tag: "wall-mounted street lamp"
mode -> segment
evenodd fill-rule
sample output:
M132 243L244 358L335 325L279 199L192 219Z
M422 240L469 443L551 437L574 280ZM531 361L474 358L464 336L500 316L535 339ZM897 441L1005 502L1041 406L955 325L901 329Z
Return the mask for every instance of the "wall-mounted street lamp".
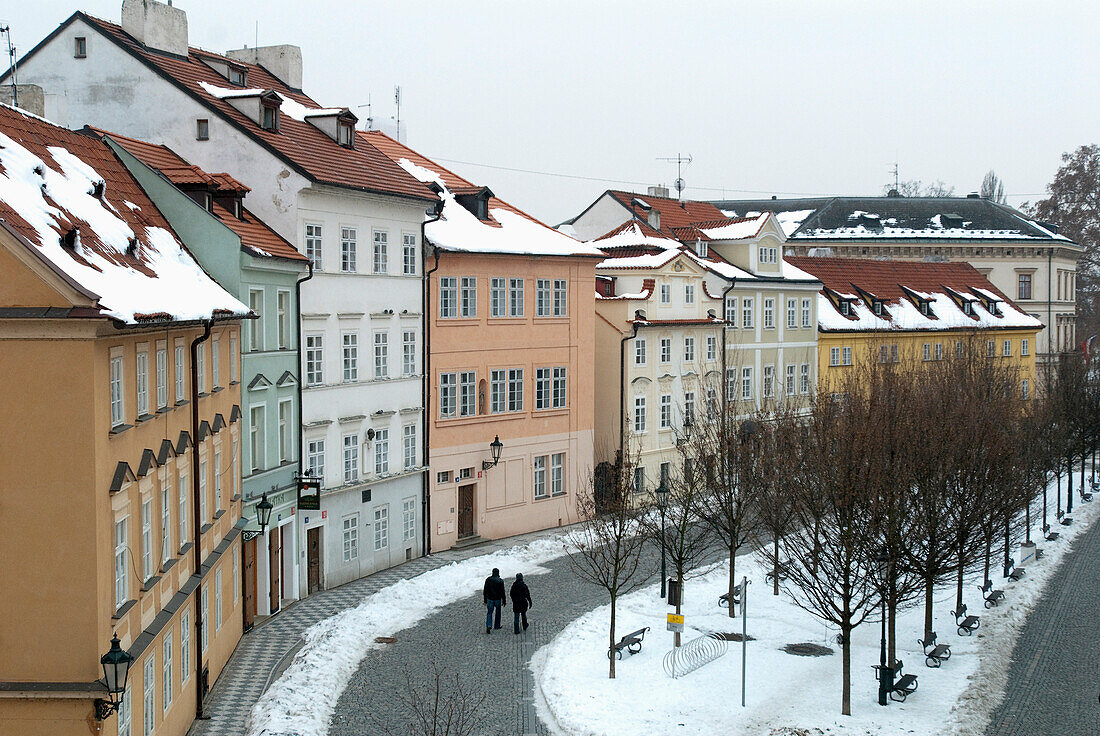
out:
M495 436L494 441L490 443L490 447L492 462L484 461L482 463L483 472L497 465L501 455L503 445L499 439L499 436Z
M252 530L246 530L242 533L242 537L245 542L263 535L269 523L271 514L273 509L273 505L268 499L266 491L262 496L261 500L256 505L257 521L260 527L258 531ZM275 491L275 485L271 488Z
M109 699L98 699L94 701L96 720L104 720L113 712L117 712L121 705L125 695L126 685L129 670L134 660L133 656L121 649L120 642L116 633L112 638L110 650L100 658Z

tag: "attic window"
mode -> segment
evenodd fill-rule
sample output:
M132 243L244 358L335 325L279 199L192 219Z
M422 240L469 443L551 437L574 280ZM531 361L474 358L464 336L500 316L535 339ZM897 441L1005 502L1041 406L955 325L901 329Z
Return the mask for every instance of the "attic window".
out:
M87 46L86 37L80 36L74 38L74 58L86 58L87 54Z
M700 239L697 239L696 244L696 251L697 255L704 258L708 256L708 244L704 241Z
M972 302L968 300L964 300L962 303L962 310L965 315L969 316L973 316L973 306Z
M278 131L278 107L277 103L264 101L262 104L261 125L264 130L273 131Z
M851 316L851 303L846 300L840 300L838 303L838 307L841 314L845 316Z
M196 140L204 141L209 140L209 119L196 119Z
M874 315L879 316L883 315L883 301L875 298L872 302L872 308Z
M354 126L350 124L342 122L338 124L338 131L337 142L342 146L350 148L354 148Z
M241 68L229 67L228 74L228 80L232 83L241 86L246 86L247 80L247 70Z
M931 306L931 301L922 299L919 302L919 310L921 314L927 317L932 317Z

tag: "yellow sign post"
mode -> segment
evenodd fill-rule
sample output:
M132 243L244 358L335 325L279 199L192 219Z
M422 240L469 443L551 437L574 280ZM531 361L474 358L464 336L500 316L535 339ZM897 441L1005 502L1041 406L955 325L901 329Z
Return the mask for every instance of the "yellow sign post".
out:
M669 613L667 616L667 623L666 627L668 631L670 631L682 633L684 629L684 615Z

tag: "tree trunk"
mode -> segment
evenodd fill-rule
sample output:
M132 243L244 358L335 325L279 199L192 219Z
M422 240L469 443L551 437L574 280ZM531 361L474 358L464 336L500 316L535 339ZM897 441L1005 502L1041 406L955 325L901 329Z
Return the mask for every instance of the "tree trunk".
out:
M1061 486L1060 469L1056 471L1056 509L1059 513L1061 510Z
M773 580L773 595L778 597L779 593L779 536L777 533L774 538Z
M728 615L731 619L736 617L734 606L735 592L735 572L736 550L732 545L729 550L730 567L728 585L728 598L729 602L728 611ZM742 595L745 595L743 590Z
M1073 507L1073 462L1071 457L1067 461L1067 514L1072 513Z
M897 604L896 600L891 600L888 604L888 664L892 665L896 660L896 622Z
M1048 525L1047 520L1047 483L1045 477L1044 477L1042 493L1043 504L1042 513L1042 523L1044 535Z
M616 608L617 596L611 595L611 602L610 624L609 641L609 679L616 679L616 657L614 653L614 646L616 642Z
M984 563L984 576L983 583L990 580L990 571L992 548L992 541L990 533L984 533L985 546Z
M1088 457L1088 453L1086 449L1082 456L1082 461L1080 477L1080 484L1079 484L1081 492L1083 493L1085 492L1086 484L1085 478L1086 472L1086 466Z
M925 611L924 630L925 640L930 639L933 629L933 610L934 580L932 576L928 575L924 579L925 587Z
M842 648L843 664L842 715L851 715L851 654L850 645L851 629L846 626L842 626L842 634L844 638Z
M964 565L963 563L965 551L965 544L960 544L958 551L958 560L956 594L956 611L961 611L964 603L963 597L964 595L963 587L964 583Z

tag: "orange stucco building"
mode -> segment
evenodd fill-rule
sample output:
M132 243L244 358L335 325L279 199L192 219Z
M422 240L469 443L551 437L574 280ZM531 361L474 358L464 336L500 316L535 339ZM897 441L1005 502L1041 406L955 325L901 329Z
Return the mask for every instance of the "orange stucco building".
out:
M603 253L558 232L467 181L391 139L376 133L375 144L413 175L430 184L441 198L435 217L425 225L427 291L425 305L429 494L428 535L432 552L484 538L498 538L576 522L578 494L589 492L593 466L594 338L595 267ZM501 445L495 464L491 445L498 437Z
M0 105L0 371L0 404L12 420L0 432L0 518L5 528L0 545L0 735L49 736L128 733L184 734L194 718L199 693L213 684L241 635L239 332L247 309L205 274L134 179L103 141L55 127ZM96 715L96 699L108 699L100 661L114 635L134 660L120 709Z

